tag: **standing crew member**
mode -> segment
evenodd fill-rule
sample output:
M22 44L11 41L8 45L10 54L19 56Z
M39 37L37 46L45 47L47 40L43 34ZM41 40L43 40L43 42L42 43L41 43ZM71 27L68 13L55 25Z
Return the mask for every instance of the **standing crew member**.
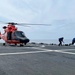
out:
M72 46L75 42L75 38L73 38L72 42Z
M64 38L62 37L60 38L59 39L59 47L61 45L62 47L62 43Z

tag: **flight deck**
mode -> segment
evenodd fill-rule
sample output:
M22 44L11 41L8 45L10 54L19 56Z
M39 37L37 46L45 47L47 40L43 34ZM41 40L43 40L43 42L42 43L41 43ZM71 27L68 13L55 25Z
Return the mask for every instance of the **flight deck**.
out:
M75 46L65 46L49 45L44 45L30 46L26 46L22 47L16 46L17 47L13 46L2 46L1 44L0 49L0 75L75 75Z

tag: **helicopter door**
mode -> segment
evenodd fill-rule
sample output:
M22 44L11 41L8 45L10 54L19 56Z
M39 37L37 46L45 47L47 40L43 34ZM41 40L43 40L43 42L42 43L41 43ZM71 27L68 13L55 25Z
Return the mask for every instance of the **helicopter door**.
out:
M16 32L12 32L12 40L17 40L15 33Z
M7 34L7 38L8 40L12 40L12 36L11 38L12 32L8 32Z

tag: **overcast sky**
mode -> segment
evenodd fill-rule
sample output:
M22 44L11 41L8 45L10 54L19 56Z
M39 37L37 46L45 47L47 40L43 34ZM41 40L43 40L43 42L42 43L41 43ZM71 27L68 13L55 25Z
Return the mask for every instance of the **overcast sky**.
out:
M19 30L23 30L28 38L33 39L56 39L63 36L66 39L73 39L71 38L75 37L75 0L0 0L0 21L5 22L11 22L26 23L44 23L51 24L51 26L32 26L28 27L20 26L18 28ZM0 24L0 31L4 31L2 29L2 26L6 25L4 24Z

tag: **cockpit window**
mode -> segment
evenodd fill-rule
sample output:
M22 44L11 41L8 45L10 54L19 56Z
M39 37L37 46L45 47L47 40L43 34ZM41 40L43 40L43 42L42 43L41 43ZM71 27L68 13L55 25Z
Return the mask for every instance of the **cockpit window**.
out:
M24 33L21 31L17 31L16 30L15 35L21 37L25 37Z

